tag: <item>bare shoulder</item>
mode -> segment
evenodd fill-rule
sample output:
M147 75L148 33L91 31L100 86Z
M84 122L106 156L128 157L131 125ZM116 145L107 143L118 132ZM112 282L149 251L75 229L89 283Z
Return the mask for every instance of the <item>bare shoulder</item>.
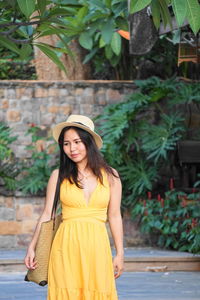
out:
M110 186L117 185L115 184L120 184L121 182L119 174L116 169L112 168L111 168L113 172L113 174L109 173L108 175L108 179Z
M59 172L59 169L54 169L56 170L53 170L50 176L50 179L48 180L53 181L57 181Z

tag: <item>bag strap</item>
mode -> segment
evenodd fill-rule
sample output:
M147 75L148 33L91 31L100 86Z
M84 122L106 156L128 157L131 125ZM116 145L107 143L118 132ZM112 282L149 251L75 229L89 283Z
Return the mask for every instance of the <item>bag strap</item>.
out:
M58 177L57 181L55 194L54 199L52 210L51 216L51 220L53 218L55 222L56 212L56 211L59 199L60 199L60 177L58 173Z

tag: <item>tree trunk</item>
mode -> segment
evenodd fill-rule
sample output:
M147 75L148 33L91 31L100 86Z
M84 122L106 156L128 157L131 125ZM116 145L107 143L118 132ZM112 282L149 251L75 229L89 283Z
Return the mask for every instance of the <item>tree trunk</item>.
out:
M90 79L91 69L89 64L83 64L82 62L84 58L85 54L85 50L80 46L78 42L74 40L71 43L69 47L74 54L74 60L70 55L64 54L62 55L61 59L67 70L67 74L66 74L58 68L56 64L51 61L42 51L35 47L34 52L35 50L35 57L34 62L36 70L37 78L39 80L85 80ZM58 36L52 35L43 37L37 39L38 42L42 42L51 45L55 46L58 40Z

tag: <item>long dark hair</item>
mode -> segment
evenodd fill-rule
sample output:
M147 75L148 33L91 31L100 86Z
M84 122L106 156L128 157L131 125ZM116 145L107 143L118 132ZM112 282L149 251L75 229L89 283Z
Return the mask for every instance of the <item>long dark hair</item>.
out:
M106 171L107 174L111 174L116 177L114 173L112 168L106 163L97 146L94 139L90 133L82 129L77 127L72 126L63 128L60 134L58 141L60 149L60 162L59 171L60 183L65 179L69 179L70 183L75 183L77 187L82 188L82 187L78 179L78 169L76 163L71 160L65 153L63 149L64 141L64 133L70 129L74 129L77 133L84 144L86 148L87 154L87 167L91 169L95 176L99 179L101 184L103 184L102 169Z

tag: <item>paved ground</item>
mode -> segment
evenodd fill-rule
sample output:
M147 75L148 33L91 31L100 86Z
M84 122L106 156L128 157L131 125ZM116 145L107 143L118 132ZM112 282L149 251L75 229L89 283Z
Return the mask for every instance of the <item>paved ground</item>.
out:
M191 300L200 300L200 272L170 272L166 273L136 272L126 272L116 281L117 285L119 300ZM28 283L23 281L24 273L4 273L0 275L0 300L45 300L46 296L46 287L41 287L33 283Z
M181 252L169 250L162 250L154 248L148 247L144 248L136 247L138 248L133 248L129 247L131 248L124 248L125 256L126 257L148 257L152 256L157 257L183 257L187 257L200 256L200 254L193 254L186 252ZM6 250L0 249L0 260L7 259L23 259L26 253L25 249L19 250Z
M119 298L119 300L200 300L200 272L164 272L166 273L158 272L125 272L120 278L116 280L117 287ZM25 273L4 273L0 273L0 300L46 300L47 287L41 287L33 283L24 282L24 277ZM138 257L153 256L157 257L162 256L193 256L193 254L172 251L168 251L149 248L125 248L125 257ZM0 250L0 262L2 263L7 260L22 260L25 254L25 250Z

